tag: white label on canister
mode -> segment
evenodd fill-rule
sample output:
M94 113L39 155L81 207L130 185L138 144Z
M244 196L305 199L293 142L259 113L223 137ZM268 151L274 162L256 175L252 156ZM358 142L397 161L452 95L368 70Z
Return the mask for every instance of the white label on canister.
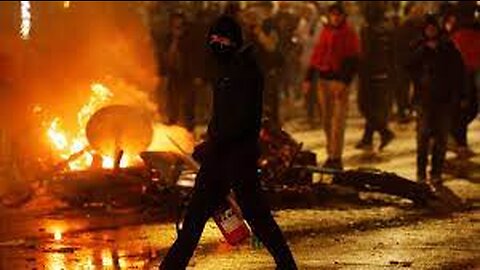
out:
M221 216L221 225L226 233L230 233L234 231L239 228L243 224L241 219L240 219L233 213L232 209L227 209Z

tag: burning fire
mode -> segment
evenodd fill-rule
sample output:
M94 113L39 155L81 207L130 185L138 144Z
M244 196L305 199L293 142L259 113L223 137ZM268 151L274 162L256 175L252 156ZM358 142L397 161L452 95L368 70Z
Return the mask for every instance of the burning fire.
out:
M113 103L114 93L104 85L99 83L93 83L90 89L90 96L88 100L77 113L77 130L73 134L64 129L61 117L55 117L44 123L49 144L54 152L60 159L68 162L68 169L73 171L84 170L92 167L95 157L101 156L102 164L102 168L107 169L112 169L115 165L115 156L101 155L90 148L86 133L87 124L90 118L100 109ZM180 127L176 126L167 126L160 124L154 124L153 129L153 136L151 144L146 150L151 151L167 151L181 153L181 151L191 152L194 146L194 142L192 134ZM142 161L138 155L125 154L120 161L120 167L124 168L135 165ZM173 138L181 146L182 150L178 149L167 137ZM36 111L42 110L38 105Z
M99 109L107 104L113 96L112 92L106 87L98 83L91 84L91 94L89 99L85 105L83 105L77 115L77 120L78 130L73 136L69 136L68 132L63 129L61 120L59 117L55 117L48 125L47 130L47 135L50 142L61 159L66 160L78 153L85 152L82 156L75 159L68 163L69 170L80 170L88 168L92 165L94 152L88 149L88 141L86 137L85 128L90 117ZM113 168L113 158L109 157L103 157L103 168ZM129 164L120 164L126 166Z

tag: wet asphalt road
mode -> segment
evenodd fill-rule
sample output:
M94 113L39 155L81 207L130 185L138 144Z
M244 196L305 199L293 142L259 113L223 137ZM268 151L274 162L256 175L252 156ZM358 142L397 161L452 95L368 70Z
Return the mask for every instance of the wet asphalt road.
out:
M478 207L464 212L442 215L423 210L394 206L356 206L336 204L315 209L284 210L276 212L276 217L288 238L301 269L380 269L400 267L410 269L477 269L480 265L480 211ZM3 234L2 239L9 239L0 244L1 269L153 269L175 237L175 230L172 223L163 223L148 214L124 214L119 219L118 214L87 214L79 212L48 217L42 216L30 220L16 221L16 234ZM218 230L213 223L209 222L196 255L192 262L193 269L241 269L274 269L274 264L264 248L255 248L249 241L238 247L231 247L224 242Z
M331 201L308 209L295 209L276 211L275 216L289 241L301 269L480 269L480 164L480 157L476 156L467 163L453 162L451 166L469 166L469 175L461 177L454 175L447 176L445 184L471 206L463 212L443 213L413 208L407 203L387 197L361 193L362 202ZM154 269L175 237L175 229L172 221L166 221L155 211L93 209L87 210L72 209L45 193L20 209L0 209L0 269L53 269ZM209 222L196 254L191 263L191 269L274 269L273 261L264 248L253 247L249 241L238 247L231 247L224 242L220 233L213 223ZM352 145L360 136L360 132L347 132L346 166L353 167L367 165L395 172L407 177L413 177L415 160L414 151L413 130L411 126L396 127L397 139L384 153L366 154L354 151ZM292 129L296 138L305 142L306 147L317 150L321 162L323 155L322 131L299 131L299 125L291 124L288 128ZM474 151L480 151L480 127L477 120L470 136ZM359 122L352 120L348 128L359 130Z

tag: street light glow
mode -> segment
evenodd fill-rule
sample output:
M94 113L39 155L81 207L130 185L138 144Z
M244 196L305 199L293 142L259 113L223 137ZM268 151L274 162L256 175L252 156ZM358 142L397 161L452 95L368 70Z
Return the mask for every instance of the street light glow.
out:
M20 34L22 39L27 40L28 40L30 36L31 22L31 8L30 1L20 1L21 11L21 19Z

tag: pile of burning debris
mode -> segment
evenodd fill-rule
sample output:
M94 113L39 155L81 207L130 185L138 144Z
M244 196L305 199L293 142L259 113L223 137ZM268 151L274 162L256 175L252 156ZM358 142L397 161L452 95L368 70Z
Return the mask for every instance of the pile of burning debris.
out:
M127 190L133 188L141 191L142 183L152 179L139 154L143 151L175 153L179 151L168 141L167 136L174 137L185 150L193 149L194 140L192 134L180 127L158 124L156 106L149 99L146 93L114 79L114 83L107 84L93 83L83 104L68 120L62 116L69 116L64 110L56 114L46 108L50 106L34 105L32 112L32 126L28 126L32 134L31 139L22 141L28 142L28 146L17 147L11 151L3 151L4 146L14 145L14 136L2 141L0 177L2 184L0 188L0 202L4 205L13 207L21 205L39 193L46 190L69 203L77 206L85 205L81 202L113 201L112 197L135 197L136 192L128 192L118 196L118 190ZM116 93L110 89L118 89Z
M146 207L169 203L174 204L180 202L194 183L195 173L189 165L189 157L182 153L181 146L176 143L175 138L167 137L175 145L180 148L180 153L175 151L144 151L140 155L143 162L132 166L121 167L124 150L117 151L113 168L91 168L87 170L65 171L55 174L49 184L49 188L57 197L75 207L82 207L90 205L108 205L116 207L128 207L134 205L140 205ZM298 167L301 166L316 166L316 157L314 153L302 150L302 146L284 131L275 129L266 124L263 128L260 142L262 153L259 163L262 184L265 190L275 192L286 189L297 189L302 186L311 185L313 172ZM177 198L172 198L172 194L176 194Z
M145 105L131 104L117 101L113 92L105 84L93 83L89 98L77 113L77 120L73 129L66 128L62 118L48 113L42 106L36 106L33 111L42 124L50 155L44 155L35 160L37 169L34 177L28 183L17 190L0 195L0 201L7 206L19 206L33 198L38 190L43 190L73 207L104 206L123 207L156 205L176 202L169 202L165 199L179 188L190 188L196 173L189 168L187 154L193 150L194 142L193 135L180 127L160 125L154 120L155 110L148 110ZM266 122L262 130L261 139L262 156L259 163L265 188L270 190L308 184L312 182L312 173L295 167L301 165L316 166L315 154L301 149L302 145L297 143L292 137L282 130L273 128ZM17 172L31 170L28 168L18 168Z

